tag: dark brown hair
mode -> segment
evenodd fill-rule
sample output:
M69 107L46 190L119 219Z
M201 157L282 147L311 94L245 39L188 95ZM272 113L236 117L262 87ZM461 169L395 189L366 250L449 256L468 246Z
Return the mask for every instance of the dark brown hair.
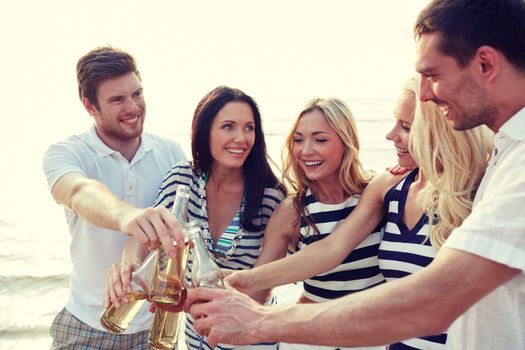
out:
M453 57L461 67L466 67L479 47L485 45L490 46L502 52L508 61L521 71L525 73L525 1L521 0L433 0L421 11L416 21L414 32L416 37L421 35L435 32L441 34L440 51L444 54Z
M94 105L99 108L97 97L97 90L100 83L104 79L121 76L131 72L135 73L140 81L140 74L137 68L135 60L132 55L119 49L108 46L98 47L90 51L80 58L76 67L79 96L80 99L86 98Z
M194 168L200 174L208 173L211 169L213 159L210 149L210 133L212 122L222 108L229 102L242 102L249 105L253 114L255 126L255 141L250 153L243 164L245 209L241 212L241 227L248 231L257 231L262 228L252 221L261 212L263 194L266 187L276 188L286 193L285 188L272 171L269 163L259 108L253 98L238 89L231 88L226 86L219 86L211 91L202 98L198 104L193 116L191 143Z

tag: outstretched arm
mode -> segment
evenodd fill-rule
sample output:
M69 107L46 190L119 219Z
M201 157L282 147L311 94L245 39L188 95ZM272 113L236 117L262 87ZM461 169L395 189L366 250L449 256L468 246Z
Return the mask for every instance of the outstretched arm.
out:
M170 257L176 253L172 243L173 239L183 245L183 236L177 220L166 208L161 207L141 209L136 208L115 196L105 185L98 181L88 178L80 173L68 173L60 178L53 187L52 194L57 202L67 207L94 225L115 230L119 230L127 235L131 236L142 244L151 248L156 248L160 242Z
M254 290L269 288L303 280L327 271L339 265L344 259L381 221L384 215L383 208L383 199L386 191L397 178L386 172L374 179L366 188L357 206L349 217L342 221L338 227L327 237L310 245L304 249L287 257L250 270L237 272L229 276L226 280L233 287L242 291L247 289Z
M191 306L190 311L195 320L194 326L200 332L210 328L208 342L213 346L219 342L233 344L250 344L263 341L279 341L338 346L365 346L382 345L409 338L440 333L471 306L493 290L523 271L462 251L443 247L429 267L407 277L338 299L326 303L293 305L284 307L267 307L256 304L244 295L230 290L212 290L200 288L189 292L188 303L200 302Z
M292 197L288 197L281 203L272 215L266 227L261 252L254 266L258 267L286 256L289 245L296 243L298 237L299 227L299 218L297 212L294 207ZM271 289L264 289L252 288L248 281L243 281L243 275L250 279L250 274L242 275L251 270L244 270L233 273L237 276L225 279L229 284L233 281L237 281L235 287L249 295L254 299L263 304Z

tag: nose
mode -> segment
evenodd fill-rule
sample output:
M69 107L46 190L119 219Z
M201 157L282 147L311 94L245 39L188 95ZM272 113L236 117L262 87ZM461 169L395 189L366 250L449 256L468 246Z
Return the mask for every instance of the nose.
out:
M313 153L314 148L312 142L308 140L305 140L303 144L301 149L301 153L304 155L307 155Z
M139 107L138 103L132 99L128 99L126 102L125 107L125 112L128 113L134 113L138 112L140 108Z
M234 137L234 142L236 142L240 143L245 142L247 138L243 131L244 130L239 129L235 132Z
M420 99L422 102L434 100L435 96L432 90L431 82L428 81L429 79L423 76L422 76L420 80Z
M397 130L397 126L394 126L385 136L387 140L391 141L396 142L400 141L399 134L398 136Z

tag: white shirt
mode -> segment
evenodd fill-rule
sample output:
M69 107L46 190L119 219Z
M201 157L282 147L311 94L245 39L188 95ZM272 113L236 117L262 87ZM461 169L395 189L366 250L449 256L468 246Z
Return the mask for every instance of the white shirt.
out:
M60 178L68 173L77 172L103 183L118 197L135 206L143 208L153 205L161 183L168 170L176 163L185 159L183 151L177 143L143 132L140 146L130 163L118 152L106 146L98 136L93 125L90 130L80 135L72 136L65 141L50 146L44 156L43 165L50 190ZM97 227L89 223L65 207L65 213L71 236L70 254L73 265L70 281L70 294L65 308L83 322L96 329L104 330L100 324L99 319L103 310L106 284L106 274L112 263L120 260L123 247L128 237L121 232ZM127 329L125 333L133 333L149 328L151 316L145 307Z
M525 174L525 107L503 125L500 130L494 137L495 147L492 158L478 190L471 215L449 237L444 246L465 251L522 271L515 277L493 291L474 305L451 325L447 342L447 349L484 349L491 350L500 349L517 350L525 349Z

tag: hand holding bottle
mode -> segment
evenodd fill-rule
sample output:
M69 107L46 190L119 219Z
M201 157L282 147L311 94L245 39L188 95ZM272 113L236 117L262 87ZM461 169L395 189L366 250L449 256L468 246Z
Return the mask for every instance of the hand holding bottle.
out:
M156 251L149 255L141 266L132 272L130 265L123 274L121 264L114 264L110 270L108 276L108 282L106 298L110 295L109 299L115 302L113 304L106 300L106 307L101 316L100 321L101 325L110 332L119 334L123 332L138 312L146 300L149 292L149 282L155 266L156 256ZM122 282L122 278L126 279L131 276L130 286L125 288Z
M127 262L121 263L114 263L111 267L107 274L105 308L109 307L111 305L115 305L115 307L119 309L121 301L125 303L129 302L126 293L132 292L131 282L132 278L132 274L139 266L138 264Z
M174 241L181 245L184 243L183 228L183 224L180 224L177 218L165 207L159 206L158 207L141 209L130 207L118 217L119 227L122 232L131 237L141 244L149 250L153 250L161 247L171 259L176 257L176 252L173 243Z

